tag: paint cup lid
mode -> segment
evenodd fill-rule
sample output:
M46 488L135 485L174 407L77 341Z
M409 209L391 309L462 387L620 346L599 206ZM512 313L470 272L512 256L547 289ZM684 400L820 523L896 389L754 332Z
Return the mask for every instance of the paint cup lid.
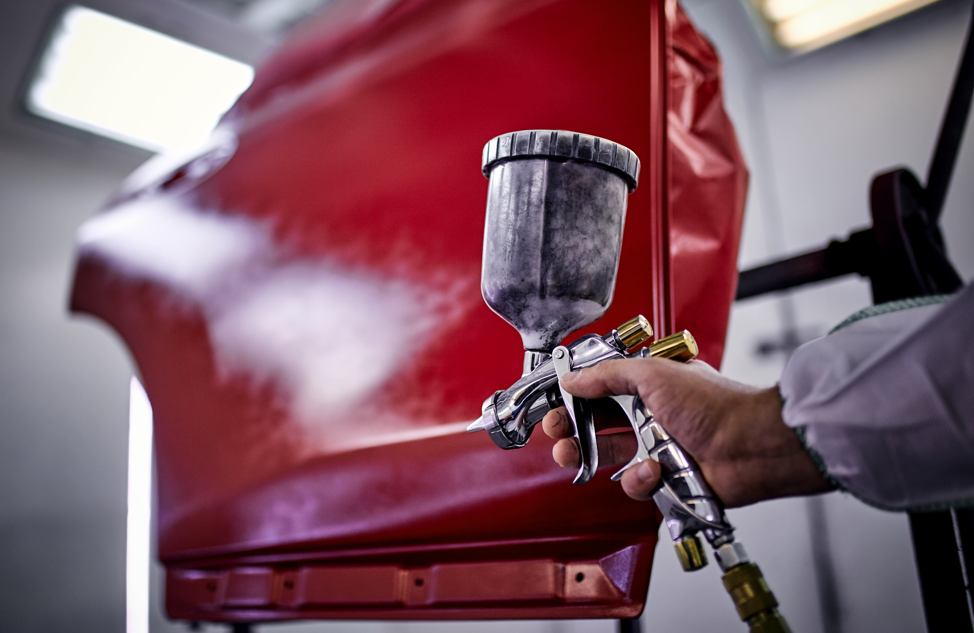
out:
M615 172L627 182L630 194L636 188L641 164L636 154L624 146L600 137L567 131L549 130L524 130L501 135L488 142L483 149L482 171L488 179L491 169L498 163L527 158L544 158L554 160L570 160L592 164Z

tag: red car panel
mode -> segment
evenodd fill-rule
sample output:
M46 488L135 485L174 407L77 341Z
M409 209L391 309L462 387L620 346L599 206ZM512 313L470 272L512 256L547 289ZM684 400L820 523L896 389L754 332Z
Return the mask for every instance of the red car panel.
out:
M704 359L719 365L733 290L747 174L721 101L719 61L674 2L555 0L401 0L397 2L338 2L302 26L261 69L254 84L220 125L209 150L182 162L162 156L132 176L109 209L81 227L71 309L98 316L114 328L130 348L153 406L157 468L159 557L168 569L166 603L170 617L189 620L252 621L306 618L423 618L634 617L643 609L659 521L652 503L631 502L604 472L582 487L550 460L550 441L539 432L523 451L500 452L485 435L464 433L486 397L519 377L522 354L518 334L485 306L478 290L487 182L479 172L482 144L499 133L528 128L567 129L602 136L631 147L644 162L639 189L631 196L615 300L606 317L586 331L605 331L641 312L649 317L660 335L685 327L696 335Z

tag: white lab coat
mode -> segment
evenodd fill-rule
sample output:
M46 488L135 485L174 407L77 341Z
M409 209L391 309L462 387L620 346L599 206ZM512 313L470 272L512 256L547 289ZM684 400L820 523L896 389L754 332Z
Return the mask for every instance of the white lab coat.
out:
M922 510L974 504L974 285L968 285L952 297L937 300L923 299L879 305L852 316L828 335L800 347L787 364L779 386L784 402L783 417L787 425L796 429L825 474L839 486L870 504L889 509Z

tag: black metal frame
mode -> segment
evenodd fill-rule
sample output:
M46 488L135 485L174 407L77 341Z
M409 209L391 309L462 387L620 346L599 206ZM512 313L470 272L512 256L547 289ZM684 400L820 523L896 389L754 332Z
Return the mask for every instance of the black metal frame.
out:
M852 233L845 241L833 241L825 248L741 272L737 296L739 300L853 273L870 278L874 303L919 296L954 292L964 284L948 259L938 224L974 96L974 13L924 188L909 170L901 168L874 177L869 200L873 226ZM929 633L974 633L974 597L970 583L974 572L974 509L954 509L937 512L909 513L910 524L926 619Z

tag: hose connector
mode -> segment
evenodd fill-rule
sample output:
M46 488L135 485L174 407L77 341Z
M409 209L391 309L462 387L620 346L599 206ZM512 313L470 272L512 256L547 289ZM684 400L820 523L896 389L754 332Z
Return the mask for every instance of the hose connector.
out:
M734 603L741 620L747 623L751 633L792 633L786 622L777 609L778 603L768 586L758 566L749 562L737 566L726 572L723 577L723 583Z

